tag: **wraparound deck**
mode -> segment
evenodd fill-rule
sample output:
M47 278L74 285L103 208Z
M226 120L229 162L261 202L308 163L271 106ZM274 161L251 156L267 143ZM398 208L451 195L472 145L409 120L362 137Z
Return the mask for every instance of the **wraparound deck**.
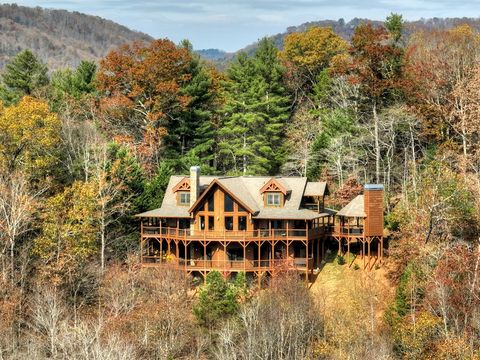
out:
M273 239L280 240L284 239L295 240L311 240L316 239L330 231L329 227L320 227L312 229L273 229L243 230L231 231L227 230L219 231L182 229L176 228L153 226L142 226L142 238L155 238L159 237L168 238L174 240L184 240L188 241L201 240L243 241L250 241L269 240Z
M279 270L292 270L305 271L313 268L314 262L313 256L309 258L273 259L251 260L247 259L243 260L232 260L190 259L186 260L182 258L176 259L168 259L158 256L143 256L143 266L171 266L188 271L188 272L197 271L201 272L206 271L215 270L227 272L253 272Z

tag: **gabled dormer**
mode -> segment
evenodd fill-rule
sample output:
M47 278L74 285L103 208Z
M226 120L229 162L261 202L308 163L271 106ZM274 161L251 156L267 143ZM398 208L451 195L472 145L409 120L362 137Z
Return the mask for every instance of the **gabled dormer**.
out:
M172 191L175 193L177 205L180 206L190 206L190 193L191 195L190 179L186 177L185 176L178 184L173 187Z
M272 178L260 189L260 193L263 195L264 205L266 207L283 207L285 203L285 199L289 191L289 189L276 178Z

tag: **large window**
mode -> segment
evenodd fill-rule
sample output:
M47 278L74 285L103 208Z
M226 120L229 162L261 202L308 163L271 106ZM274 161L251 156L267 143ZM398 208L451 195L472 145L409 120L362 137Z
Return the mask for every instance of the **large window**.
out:
M273 206L278 207L282 205L281 203L282 199L281 198L282 194L277 192L269 192L267 193L266 194L266 206Z
M181 191L183 192L178 192L177 197L178 195L178 205L180 205L185 206L190 205L190 192L189 192Z
M207 206L208 211L213 212L214 210L214 198L213 194L208 198L207 203L208 203Z
M227 194L225 194L224 197L224 211L227 212L233 212L234 210L234 203L231 197Z
M208 219L208 230L214 230L214 226L215 226L214 222L214 218L213 216L209 216Z
M205 216L200 216L199 219L200 225L199 223L200 230L205 230Z
M233 217L225 217L225 229L228 230L233 230Z
M239 216L238 219L238 230L246 230L247 226L247 217L245 216Z

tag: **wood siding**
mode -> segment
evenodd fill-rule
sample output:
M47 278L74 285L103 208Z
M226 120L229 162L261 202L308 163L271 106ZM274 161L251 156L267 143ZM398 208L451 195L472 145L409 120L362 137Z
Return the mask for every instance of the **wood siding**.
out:
M366 217L364 231L364 236L383 236L384 219L383 202L384 194L383 190L371 189L367 190L367 188L364 192L364 206Z

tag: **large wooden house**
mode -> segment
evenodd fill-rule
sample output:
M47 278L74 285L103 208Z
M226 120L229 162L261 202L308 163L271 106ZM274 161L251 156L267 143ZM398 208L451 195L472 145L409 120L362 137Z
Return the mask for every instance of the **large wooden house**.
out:
M226 274L242 271L256 275L259 280L264 274L273 275L279 271L292 270L304 273L307 280L314 268L319 267L324 253L326 239L332 239L335 233L335 212L324 207L324 201L329 192L326 182L310 182L301 177L213 176L200 176L200 167L191 167L189 176L171 176L161 207L138 215L141 220L141 261L144 266L156 266L167 264L183 269L187 274L200 274L204 277L210 270L218 270ZM342 233L337 236L338 242L342 241ZM364 218L362 224L369 222Z

